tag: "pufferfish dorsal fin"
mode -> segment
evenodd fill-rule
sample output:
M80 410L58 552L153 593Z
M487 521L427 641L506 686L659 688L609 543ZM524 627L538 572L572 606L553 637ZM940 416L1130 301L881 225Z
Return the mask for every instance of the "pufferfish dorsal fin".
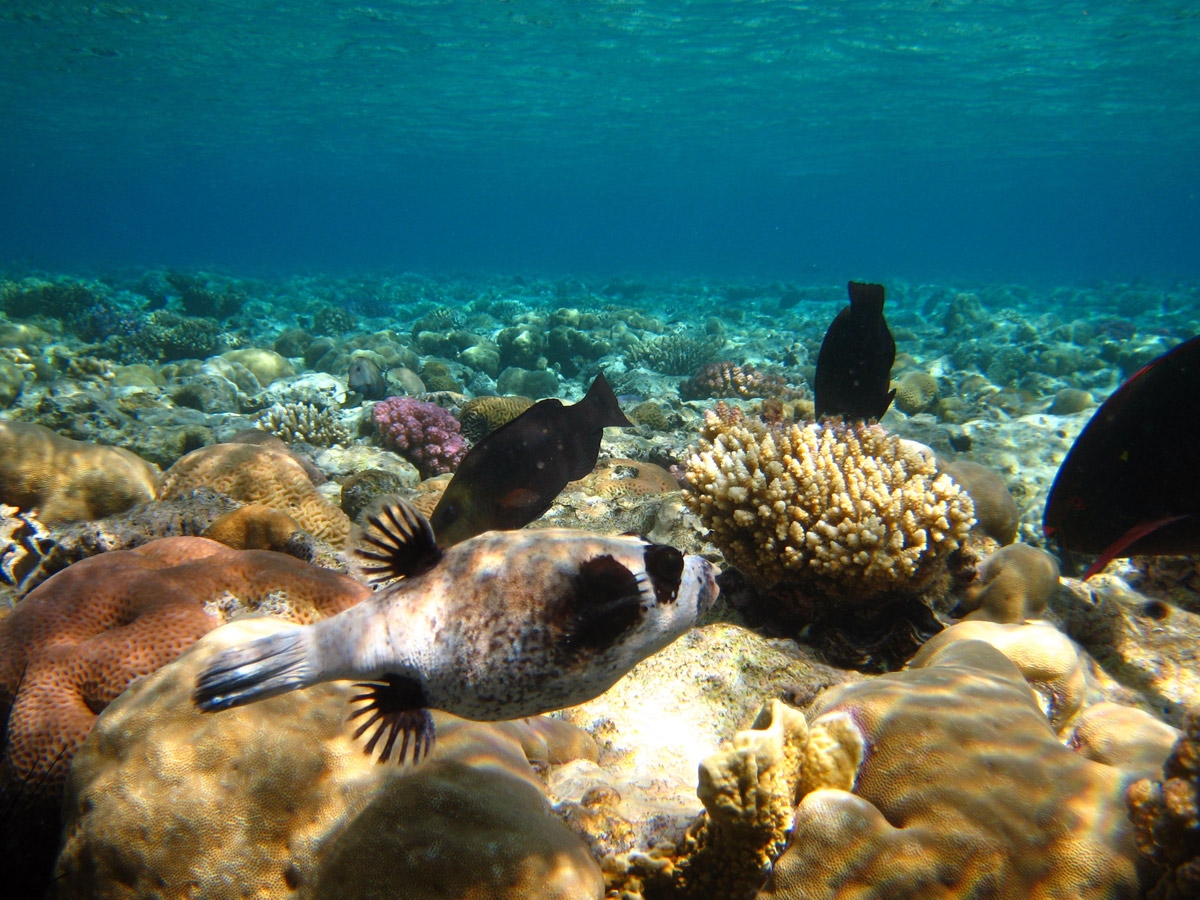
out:
M394 498L366 517L367 524L361 536L361 545L355 551L357 555L370 563L362 568L372 584L398 578L410 578L428 571L438 564L442 556L429 521L411 504L401 498Z

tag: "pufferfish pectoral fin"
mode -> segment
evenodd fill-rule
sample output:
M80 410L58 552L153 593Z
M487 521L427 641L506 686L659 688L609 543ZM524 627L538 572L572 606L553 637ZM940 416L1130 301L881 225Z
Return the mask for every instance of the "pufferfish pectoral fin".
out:
M411 743L413 765L431 752L435 741L435 727L431 714L425 706L424 692L420 684L411 678L387 674L383 681L358 683L356 687L364 688L366 692L353 697L352 702L365 702L364 706L351 714L350 720L369 714L368 718L358 726L353 735L355 740L374 729L363 751L372 756L380 740L387 735L377 760L382 763L389 760L398 738L402 738L397 757L398 764L405 763Z
M358 556L373 564L362 567L374 583L397 578L414 577L430 570L440 561L442 554L429 521L411 504L401 498L394 498L367 517L368 526L361 535L361 546L355 551Z

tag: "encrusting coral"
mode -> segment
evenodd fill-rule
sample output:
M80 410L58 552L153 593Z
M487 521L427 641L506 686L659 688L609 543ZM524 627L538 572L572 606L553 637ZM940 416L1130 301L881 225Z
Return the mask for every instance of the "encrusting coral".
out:
M245 503L259 503L284 512L310 533L336 547L343 546L350 533L350 520L339 508L327 500L315 487L303 465L290 455L262 445L228 443L213 445L196 450L180 458L164 475L159 499L168 500L179 498L198 488L205 487Z
M595 758L595 743L568 724L539 717L512 723L473 723L435 712L438 741L431 755L416 769L376 764L344 719L347 701L358 689L346 682L329 683L214 715L197 711L190 697L199 670L221 649L280 628L278 621L259 618L236 622L207 636L182 658L134 686L106 710L72 768L65 810L67 821L53 896L61 900L101 896L109 898L277 898L347 900L460 898L598 900L605 892L600 870L582 842L549 812L543 785L529 763L556 764L579 754Z
M1136 831L1138 846L1142 853L1162 868L1161 876L1147 896L1152 900L1190 900L1200 895L1200 710L1192 709L1185 715L1183 734L1176 743L1158 778L1147 778L1134 783L1128 791L1127 800Z
M100 518L124 511L135 505L153 500L158 487L159 469L126 449L73 440L57 434L41 425L0 420L0 501L24 510L35 510L42 523L51 525Z
M860 599L886 591L916 592L943 570L946 556L963 542L974 520L971 499L950 477L938 473L935 458L878 426L835 422L777 425L747 417L738 410L722 406L706 414L699 447L685 461L685 498L727 560L761 588L777 588L781 583Z

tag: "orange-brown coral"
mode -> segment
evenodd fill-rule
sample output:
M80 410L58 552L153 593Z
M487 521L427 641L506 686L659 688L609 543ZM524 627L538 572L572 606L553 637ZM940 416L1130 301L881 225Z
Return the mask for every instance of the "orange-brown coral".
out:
M253 549L283 551L288 541L299 530L299 526L287 513L261 504L249 504L217 517L202 535L235 549L246 550Z
M34 589L0 625L0 709L7 712L7 742L2 775L27 782L41 782L49 792L57 788L71 758L101 710L133 681L172 660L231 613L264 609L304 623L343 610L369 596L370 589L347 577L309 565L287 555L265 551L238 551L202 537L175 537L153 541L133 550L111 552L77 562Z
M1192 900L1200 895L1200 710L1193 709L1185 716L1184 731L1163 768L1161 780L1141 779L1130 787L1126 797L1134 823L1139 850L1164 869L1161 877L1148 896L1153 900Z
M264 446L240 444L215 444L193 451L180 459L164 474L160 499L176 499L197 488L206 487L245 503L260 503L288 514L305 530L337 547L344 546L350 530L350 519L317 490L301 465L291 456Z
M77 441L61 436L40 425L0 420L0 501L24 510L35 509L42 523L57 524L101 518L124 511L137 504L154 500L160 473L157 467L125 449Z
M967 614L966 619L980 619L1001 623L1022 623L1025 619L1038 617L1044 610L1059 585L1059 567L1057 559L1045 551L1025 544L1015 543L1002 548L989 556L979 567L979 580L968 587L959 609Z
M607 498L622 496L645 496L679 490L679 483L671 473L659 466L649 462L620 458L610 458L598 462L594 470L587 476L569 485L565 490L579 489L585 496Z
M739 365L729 362L719 362L702 366L693 377L679 385L680 397L685 400L732 398L760 399L764 398L793 399L801 395L800 391L788 385L785 379L778 375L765 372L752 365Z

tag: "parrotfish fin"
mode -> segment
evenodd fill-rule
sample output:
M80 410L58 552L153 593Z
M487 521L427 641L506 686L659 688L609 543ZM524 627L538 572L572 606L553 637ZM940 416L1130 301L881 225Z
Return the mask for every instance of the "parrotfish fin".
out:
M1122 556L1124 551L1139 540L1175 522L1188 518L1188 515L1177 515L1140 523L1129 530L1103 551L1095 562L1087 569L1081 579L1085 581L1098 574L1114 559Z
M576 593L564 606L564 620L559 623L563 629L565 642L574 649L602 649L612 645L620 636L634 627L643 615L641 583L632 571L608 554L592 558L582 564L575 578Z
M310 633L300 625L223 650L215 655L198 677L192 697L197 707L206 712L219 711L309 686L313 672L310 662Z
M413 577L428 571L436 565L442 556L429 521L406 500L395 498L367 517L368 526L361 536L362 546L356 549L356 555L375 564L363 566L363 571L373 583L399 578Z
M436 734L434 722L428 709L424 707L424 691L419 683L410 678L388 674L384 676L384 681L359 683L355 685L367 691L352 698L352 702L365 702L364 706L351 714L351 720L363 715L371 714L355 731L353 737L357 739L373 729L373 733L364 747L364 752L373 756L377 744L387 735L377 759L381 763L389 761L398 738L402 737L397 756L397 762L402 765L406 762L410 745L412 750L411 763L416 764L422 756L428 756L434 745Z

